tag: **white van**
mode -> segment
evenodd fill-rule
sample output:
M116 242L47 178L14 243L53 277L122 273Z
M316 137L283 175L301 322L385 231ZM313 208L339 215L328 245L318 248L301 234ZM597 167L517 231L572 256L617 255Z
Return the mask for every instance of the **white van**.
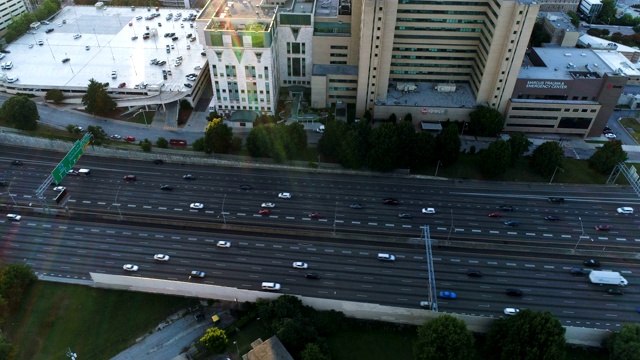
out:
M279 283L269 282L263 282L262 285L262 289L265 290L276 291L280 290L281 286Z
M91 175L91 170L89 169L82 169L78 170L78 172L80 175L89 176Z
M378 253L378 257L377 255L378 260L385 261L395 261L395 256L390 254L382 253Z

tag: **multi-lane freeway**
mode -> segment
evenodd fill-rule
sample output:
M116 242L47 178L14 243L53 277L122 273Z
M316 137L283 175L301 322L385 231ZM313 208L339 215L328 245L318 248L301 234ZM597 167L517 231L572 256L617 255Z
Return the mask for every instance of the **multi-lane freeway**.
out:
M637 252L638 215L617 215L616 208L624 205L639 208L637 197L625 188L613 187L442 181L388 176L365 176L202 166L84 157L78 167L91 168L92 177L69 176L62 181L72 197L66 204L73 213L92 212L121 214L125 222L87 221L81 217L56 218L30 214L12 224L2 215L0 260L31 264L36 271L54 276L88 278L88 272L124 273L123 264L138 264L139 270L128 275L176 280L195 281L257 291L262 280L282 283L281 292L415 308L427 294L427 274L424 248L409 242L350 241L341 235L390 236L407 239L420 237L422 226L429 225L433 238L497 244L528 244L543 249ZM582 257L559 251L516 253L490 249L434 249L437 289L457 292L458 300L439 300L440 311L500 317L504 307L529 308L552 311L567 325L613 328L638 315L638 263L601 259L604 268L623 272L630 283L623 296L608 295L603 287L590 284L586 277L571 277L568 269L581 266ZM36 205L34 192L62 156L58 152L24 153L23 149L2 147L1 168L11 185L0 188L0 200L3 204ZM206 231L205 224L226 222L236 229L248 226L271 229L271 236ZM126 222L127 218L145 218L204 225L201 230L167 226L163 228ZM306 261L320 276L319 280L305 279L305 270L293 269L293 261ZM389 263L376 260L378 251L396 254L396 262ZM503 293L508 286L523 289L523 298L512 298ZM208 273L202 280L189 280L188 275L193 269ZM264 202L276 203L268 215L257 214ZM153 256L159 252L172 258L167 262L153 261ZM481 270L483 278L468 278L466 270ZM398 198L399 205L383 205L383 197ZM613 226L609 233L594 230L599 223ZM215 247L217 240L230 240L231 248ZM277 230L292 231L300 236L276 236ZM549 203L549 196L565 198L565 203ZM435 208L436 214L420 214L423 207ZM279 192L291 192L291 199L278 199ZM518 220L518 227L504 226L506 220ZM204 209L190 209L190 203L204 203ZM514 206L514 212L498 210L503 205ZM411 213L412 219L399 219L398 213ZM9 165L14 158L24 161L22 166ZM136 181L123 181L124 175L136 175ZM548 214L560 217L558 221L543 220ZM317 220L308 216L315 211L324 216ZM162 191L161 185L171 184L174 190ZM50 199L57 193L51 188L45 192ZM502 218L488 217L491 212L501 212ZM364 205L362 209L349 208L354 202ZM183 180L185 174L194 174L195 180ZM251 185L251 190L242 190L239 185ZM308 236L306 230L315 230L313 237Z

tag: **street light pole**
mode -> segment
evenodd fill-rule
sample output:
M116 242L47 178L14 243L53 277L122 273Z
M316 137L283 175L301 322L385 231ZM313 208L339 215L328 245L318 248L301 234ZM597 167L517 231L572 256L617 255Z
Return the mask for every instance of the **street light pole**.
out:
M573 250L575 252L580 242L583 237L586 237L586 235L584 231L583 223L581 219L581 217L579 217L579 219L581 226L581 235L580 235L578 240Z
M441 163L440 160L438 160L436 169L434 177L437 177L437 175L440 163Z
M17 204L12 194L11 193L11 186L13 182L14 180L15 182L15 177L9 182L9 186L7 190L9 196L14 204L14 206L17 206Z
M226 195L225 193L223 200L221 211L223 219L224 225L225 229L226 227L226 220L224 210L224 206L226 199Z
M564 174L564 170L558 166L556 166L556 167L549 182L549 184L552 184L552 182L558 169L560 169Z
M236 357L239 357L239 350L238 346L237 341L234 341L234 343L236 346L237 353Z
M334 215L333 230L333 237L337 236L336 235L336 230L337 212L337 208L338 202L336 202L335 207Z

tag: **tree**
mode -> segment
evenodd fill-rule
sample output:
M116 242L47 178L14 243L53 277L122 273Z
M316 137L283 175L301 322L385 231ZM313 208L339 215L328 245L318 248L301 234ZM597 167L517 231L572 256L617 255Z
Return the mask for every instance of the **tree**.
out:
M82 98L82 102L88 112L92 114L104 115L113 112L117 106L117 104L107 93L103 84L98 82L94 79L90 79L87 91Z
M399 148L401 144L401 140L398 136L397 125L391 122L385 122L371 131L370 142L372 145L369 155L369 167L373 170L384 172L394 170L398 165L398 161L400 153Z
M574 27L578 28L580 23L580 19L579 15L575 12L571 10L570 10L566 12L569 17L571 18L571 22Z
M168 148L169 144L167 139L163 137L159 137L156 141L156 146L159 148Z
M0 272L0 298L6 299L7 304L10 308L14 308L21 303L22 297L27 288L38 279L30 265L10 265L3 268Z
M482 136L494 137L503 129L505 120L501 113L497 110L489 107L480 106L470 114L471 122L471 128L477 135Z
M223 353L227 348L229 344L229 341L225 332L225 331L218 328L207 328L206 332L202 338L200 338L199 342L212 352L218 354Z
M340 150L339 146L343 143L344 138L351 128L346 122L340 121L330 121L325 126L325 130L318 142L318 151L325 156L338 160Z
M398 154L396 168L410 168L414 162L416 142L417 136L415 128L412 122L403 121L396 125L395 129L397 137L399 141L397 152Z
M209 154L213 153L222 154L226 154L230 152L232 145L233 132L231 128L222 121L222 119L218 118L209 122L205 130L204 143L204 151Z
M288 149L288 154L289 158L293 157L294 155L302 152L306 150L308 142L307 135L303 125L297 122L286 126L286 130Z
M193 107L189 101L185 99L182 99L179 104L180 110L192 110L193 108Z
M532 32L530 39L530 43L532 47L540 47L544 43L548 43L551 41L551 37L544 29L542 23L535 23Z
M561 360L565 358L565 348L566 344L564 336L565 331L560 322L549 312L535 312L525 308L513 317L497 319L492 325L486 337L486 353L490 355L490 359L503 360L510 360L514 359L525 360Z
M392 113L389 117L388 121L393 124L397 123L397 117L395 113Z
M600 11L597 16L598 21L604 24L609 24L613 20L615 24L617 8L616 10L615 0L601 0L602 6Z
M531 168L536 172L544 176L551 176L555 169L561 165L564 155L564 151L558 142L554 141L549 141L539 145L533 152L530 161Z
M450 315L442 315L437 318L429 321L418 328L417 338L414 344L414 355L417 360L466 360L475 356L474 341L473 335L467 328L465 322Z
M315 342L318 338L317 332L312 324L304 317L299 317L295 318L284 318L278 322L276 332L278 338L292 354L294 358L299 358L299 354L304 350L306 344Z
M407 113L403 119L403 121L411 123L413 122L412 114L411 113Z
M144 140L140 142L140 145L143 151L148 152L150 152L152 149L152 145L151 141L145 138Z
M422 168L429 165L434 164L437 162L435 154L435 149L436 145L434 136L430 133L426 131L423 131L416 133L414 148L413 164L412 167L415 168Z
M23 130L35 130L37 127L37 120L39 119L39 115L36 104L31 99L24 95L16 95L6 100L0 108L0 117L16 128Z
M448 124L436 137L436 149L437 158L444 167L455 163L458 159L460 152L461 142L457 126L454 124Z
M196 151L204 151L204 137L203 137L196 139L192 144L192 148Z
M107 139L108 135L107 134L101 126L97 126L89 125L87 128L87 132L91 134L92 138L91 143L96 145L100 145L103 141Z
M318 345L313 343L308 343L305 347L300 356L300 360L330 360L331 358L323 353Z
M5 359L9 359L14 358L10 356L13 350L13 346L4 336L0 335L0 359L4 360ZM318 359L319 360L324 360L321 358L316 358L310 357L312 358L308 358L308 360Z
M63 92L57 89L51 89L50 91L49 89L45 95L45 100L50 101L51 101L56 104L60 104L64 99L64 95Z
M595 152L588 160L589 167L602 174L609 174L618 163L625 162L628 158L627 153L622 148L622 142L619 140L614 140L606 143L601 147L597 148Z
M248 135L246 139L246 146L248 151L251 156L256 158L263 157L268 157L270 145L269 144L269 126L257 126L252 128Z
M479 163L482 174L489 178L495 178L504 174L509 166L511 154L510 144L507 142L500 139L491 143L488 148L481 153Z
M612 334L606 339L604 340L603 345L610 353L609 360L637 360L640 353L640 325L633 323L626 323L619 331Z
M529 149L532 144L528 139L524 133L513 133L507 141L508 145L509 143L511 153L510 156L510 165L514 165L525 153L529 151Z

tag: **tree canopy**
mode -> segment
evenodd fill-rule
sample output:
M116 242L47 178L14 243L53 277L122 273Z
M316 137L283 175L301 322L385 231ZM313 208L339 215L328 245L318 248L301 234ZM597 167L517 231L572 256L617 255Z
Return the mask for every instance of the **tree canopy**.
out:
M628 157L627 153L622 148L622 142L618 140L612 140L597 148L595 152L588 160L589 167L602 174L609 174L617 164L626 161Z
M0 108L0 117L16 128L23 130L35 130L37 127L37 120L39 120L39 115L36 104L31 99L24 95L15 95L5 101Z
M557 167L561 166L564 155L564 151L558 142L554 141L547 141L540 145L533 152L530 161L531 169L544 176L551 176Z
M640 325L633 323L625 323L619 331L613 333L603 342L603 346L610 352L609 360L636 360L639 358L640 350Z
M511 151L510 144L506 141L499 139L490 144L488 148L484 150L480 153L480 169L484 177L495 178L504 174L510 164Z
M472 334L467 328L465 322L450 315L442 315L437 318L429 321L418 328L417 338L414 344L414 355L417 360L466 360L475 357L474 338Z
M214 153L221 154L228 154L231 150L232 146L233 132L231 128L223 122L221 118L217 118L210 121L206 127L204 138L204 151L208 154Z
M104 115L113 112L118 104L107 93L103 84L93 79L90 79L86 94L82 98L82 102L88 112L92 114Z
M503 129L505 120L502 114L498 110L488 107L480 106L470 114L471 122L471 128L478 136L494 137Z
M513 317L497 319L492 325L486 337L486 352L493 360L510 360L514 359L525 360L563 360L565 356L565 348L566 344L564 336L565 331L560 322L549 312L535 312L525 308Z
M437 155L437 160L439 160L444 167L455 163L459 157L461 146L460 136L458 133L458 127L454 124L448 124L436 137L436 146L435 150Z
M292 158L297 154L305 150L307 146L307 136L302 124L294 123L289 125L281 124L256 126L252 128L246 139L246 147L252 157L270 157L276 162L283 162Z
M510 164L513 165L526 153L528 152L532 142L528 140L524 133L513 133L507 141L509 143L511 152L510 157Z
M219 354L224 352L229 345L229 341L224 330L220 329L216 327L217 328L208 328L202 338L198 341L205 346L209 350L214 353Z

